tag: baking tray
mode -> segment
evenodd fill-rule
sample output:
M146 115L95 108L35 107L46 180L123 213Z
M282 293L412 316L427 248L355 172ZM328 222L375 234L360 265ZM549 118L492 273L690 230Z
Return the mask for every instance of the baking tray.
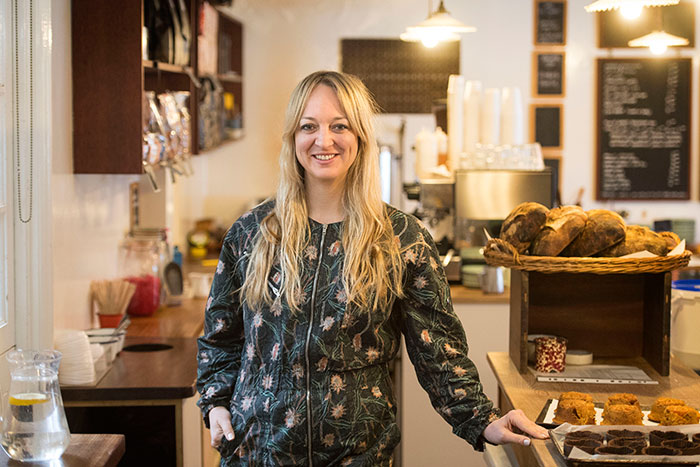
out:
M540 426L550 429L556 428L560 424L553 423L554 413L558 403L558 399L548 399L535 421ZM640 406L641 409L644 416L643 421L643 426L648 426L655 427L659 425L657 422L651 421L647 418L650 411L650 406ZM596 413L596 425L600 425L603 420L602 415L604 404L599 402L595 402L594 405Z
M567 433L575 431L586 430L598 433L604 433L611 429L620 430L625 429L645 432L648 440L648 435L652 430L671 431L679 431L689 434L700 433L700 425L660 426L621 425L609 426L590 425L576 426L565 423L552 430L549 430L550 438L557 449L558 453L566 460L569 465L582 465L589 467L596 465L606 466L611 465L644 465L648 466L657 465L697 466L700 462L700 455L686 456L662 456L640 455L591 455L577 448L573 448L567 457L564 453L564 440Z

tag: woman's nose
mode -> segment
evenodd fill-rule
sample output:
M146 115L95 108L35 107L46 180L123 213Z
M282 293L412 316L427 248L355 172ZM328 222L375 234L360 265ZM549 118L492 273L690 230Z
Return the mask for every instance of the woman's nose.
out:
M316 138L316 145L320 147L331 147L333 144L333 134L329 128L319 128Z

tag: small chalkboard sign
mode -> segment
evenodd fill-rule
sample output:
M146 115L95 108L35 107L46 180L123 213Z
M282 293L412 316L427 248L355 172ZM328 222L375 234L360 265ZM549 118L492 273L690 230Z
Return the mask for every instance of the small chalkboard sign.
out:
M597 118L596 191L598 200L686 200L690 198L691 83L692 67L690 58L631 58L621 59L597 59Z
M654 30L662 29L666 32L689 40L688 48L694 48L695 24L695 8L694 1L683 1L676 5L650 8L643 8L640 17L633 20L625 19L618 10L613 10L597 13L598 29L598 48L629 48L628 42L649 33Z
M540 144L544 150L558 150L563 148L562 127L563 108L561 104L531 104L531 120L532 124L531 133L531 140Z
M553 206L551 207L561 206L561 188L562 160L561 156L546 155L543 159L545 167L551 169L552 178L551 182Z
M535 18L534 45L565 45L566 41L566 0L535 0L534 10L535 12Z
M545 52L533 52L533 68L534 72L533 81L533 97L564 97L565 91L565 52L558 52L549 51Z

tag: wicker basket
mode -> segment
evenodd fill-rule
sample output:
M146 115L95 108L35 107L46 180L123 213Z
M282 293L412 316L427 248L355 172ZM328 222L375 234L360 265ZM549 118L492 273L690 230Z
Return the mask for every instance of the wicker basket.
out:
M632 274L665 272L684 267L689 263L691 252L687 250L678 256L643 258L609 258L587 257L551 257L520 255L513 246L501 239L490 239L484 249L484 257L489 265L506 267L516 269L546 273L578 273L601 274Z

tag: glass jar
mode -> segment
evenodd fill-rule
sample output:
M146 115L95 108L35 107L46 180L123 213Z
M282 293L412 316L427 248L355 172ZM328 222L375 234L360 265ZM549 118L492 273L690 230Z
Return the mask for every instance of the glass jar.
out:
M161 263L159 243L153 238L128 237L119 246L119 275L122 279L133 283L136 288L127 309L128 314L134 316L149 316L155 312L161 303Z

